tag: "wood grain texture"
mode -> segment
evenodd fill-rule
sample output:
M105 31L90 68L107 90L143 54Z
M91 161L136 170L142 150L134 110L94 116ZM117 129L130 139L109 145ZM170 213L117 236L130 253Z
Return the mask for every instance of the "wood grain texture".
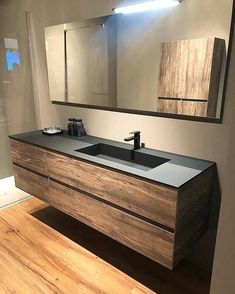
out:
M43 175L47 175L47 174L46 151L41 148L36 147L29 144L26 144L22 142L20 142L16 140L10 139L11 155L13 163L15 163L35 171Z
M48 207L48 204L41 200L36 197L31 197L24 201L22 201L16 204L17 208L21 211L26 212L28 214L32 214L37 212L38 211L42 210L47 207Z
M213 167L207 170L190 181L177 190L172 188L150 182L79 160L66 156L46 151L46 161L48 173L48 177L44 177L24 168L14 165L17 187L37 197L64 212L148 257L171 269L183 258L192 244L196 242L207 229L210 196L213 178ZM30 150L30 145L26 144L19 150ZM35 153L32 157L29 162L33 160ZM37 152L43 151L38 148ZM174 235L171 230L174 229Z
M209 114L207 114L208 103L206 102L194 101L196 102L190 101L186 101L182 100L178 109L178 114L188 115L193 116L198 116L205 117Z
M221 71L223 67L223 63L225 63L226 57L226 47L225 40L215 38L213 57L212 61L211 80L209 92L208 105L207 112L207 116L212 117L216 115L216 114L218 99L220 84L221 75Z
M210 283L209 279L201 269L186 261L182 263L173 271L167 269L105 236L74 219L47 205L35 198L31 199L6 209L0 211L0 294L17 293L31 294L46 293L99 293L138 294L142 293L171 294L209 294ZM34 212L33 216L29 215Z
M225 41L217 38L207 38L203 39L196 39L167 42L161 44L161 61L159 77L159 90L158 97L176 99L189 99L192 101L185 101L183 106L181 102L174 103L163 99L157 107L157 110L161 112L165 109L169 112L173 113L182 114L202 116L215 116L216 112L218 97L220 82L221 71L225 49ZM203 115L198 105L193 107L192 103L194 100L205 101L208 101L205 108L203 105ZM176 107L178 103L181 107ZM189 113L193 111L193 114Z
M214 167L211 167L199 176L193 179L193 180L186 184L179 190L177 206L177 218L175 234L174 253L174 258L173 264L177 264L177 263L187 252L192 245L206 232L208 224L209 211L210 207L210 199L211 195L213 178L214 174Z
M49 152L47 154L48 173L50 177L86 192L90 193L141 215L171 228L175 227L177 193L176 189L165 187L167 186L155 184L142 180L114 171L91 164L75 159Z
M38 175L23 168L13 165L13 169L15 178L15 183L18 188L32 195L37 197L42 200L46 200L48 196L48 179Z
M208 102L192 101L188 101L172 99L158 99L158 110L159 112L168 113L172 113L185 115L196 116L206 117L207 115Z
M174 99L158 99L157 102L157 110L158 112L167 113L173 113L178 114L181 102L181 101Z
M213 55L214 51L214 44L216 39L212 38L205 39L196 39L175 41L162 43L161 46L162 56L161 61L159 81L159 97L174 98L180 98L208 100L211 79Z
M49 204L79 220L127 246L156 261L170 269L172 269L173 252L174 234L171 233L160 228L119 210L94 199L86 195L54 182L31 172L17 166L14 166L16 182L17 187L35 196Z
M53 206L103 233L112 238L154 260L171 269L172 265L173 248L174 234L161 229L153 225L139 219L119 210L93 199L88 196L59 184L51 181L49 183L49 192L48 203Z
M187 212L194 204L196 202L202 198L208 198L208 194L210 194L212 187L212 183L215 170L215 169L214 165L212 167L208 169L201 174L190 181L188 182L179 189L178 199L177 212L177 220L184 216L185 212Z
M35 218L16 207L11 208L0 212L0 292L4 294L7 293L22 293L27 294L31 293L38 294L45 293L49 294L56 293L100 293L108 294L131 293L154 293L152 291L140 283L107 263L93 254Z

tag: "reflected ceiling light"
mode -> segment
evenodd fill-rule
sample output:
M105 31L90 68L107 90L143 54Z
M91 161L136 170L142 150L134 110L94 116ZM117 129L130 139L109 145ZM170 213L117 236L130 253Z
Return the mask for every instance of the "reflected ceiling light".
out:
M181 3L184 0L156 0L154 1L150 1L137 4L136 4L115 8L112 10L116 13L120 13L127 14L141 12L147 11L151 10L164 8L171 7L175 6Z

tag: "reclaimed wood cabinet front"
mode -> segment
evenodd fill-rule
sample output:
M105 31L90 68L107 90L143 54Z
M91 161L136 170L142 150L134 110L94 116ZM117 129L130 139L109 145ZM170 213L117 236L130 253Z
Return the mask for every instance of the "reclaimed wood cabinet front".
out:
M72 187L92 194L104 200L142 216L166 226L175 229L176 210L177 190L163 185L158 185L118 172L92 164L65 156L50 152L47 152L47 159L48 173L49 177L64 183Z
M157 107L157 111L164 112L198 116L208 116L215 117L216 115L222 66L225 52L225 40L217 38L206 38L200 39L181 40L169 42L165 42L161 44L161 61L159 77L159 87Z
M142 254L170 269L184 257L188 249L206 230L213 170L207 170L202 177L197 177L188 183L180 189L176 189L139 178L64 155L53 152L11 139L11 149L17 187L37 197L51 205Z
M167 267L171 267L173 251L174 234L158 227L157 226L112 206L102 202L79 191L74 190L57 183L52 180L49 185L49 195L48 200L49 204L68 214L103 233L152 259L156 260Z
M16 186L22 190L30 194L39 198L44 201L48 199L48 194L49 190L48 185L48 179L44 177L16 165L14 165L14 173Z

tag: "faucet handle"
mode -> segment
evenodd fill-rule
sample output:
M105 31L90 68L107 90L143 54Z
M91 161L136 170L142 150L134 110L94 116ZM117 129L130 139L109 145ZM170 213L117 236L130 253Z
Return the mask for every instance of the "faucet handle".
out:
M139 135L140 133L140 131L131 131L133 132L129 132L129 134Z

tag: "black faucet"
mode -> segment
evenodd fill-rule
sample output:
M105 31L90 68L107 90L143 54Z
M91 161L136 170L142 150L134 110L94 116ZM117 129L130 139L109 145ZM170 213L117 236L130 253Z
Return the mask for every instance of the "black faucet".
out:
M129 141L134 140L134 150L136 150L140 149L140 131L134 131L129 133L135 135L124 139L124 141L128 142Z

